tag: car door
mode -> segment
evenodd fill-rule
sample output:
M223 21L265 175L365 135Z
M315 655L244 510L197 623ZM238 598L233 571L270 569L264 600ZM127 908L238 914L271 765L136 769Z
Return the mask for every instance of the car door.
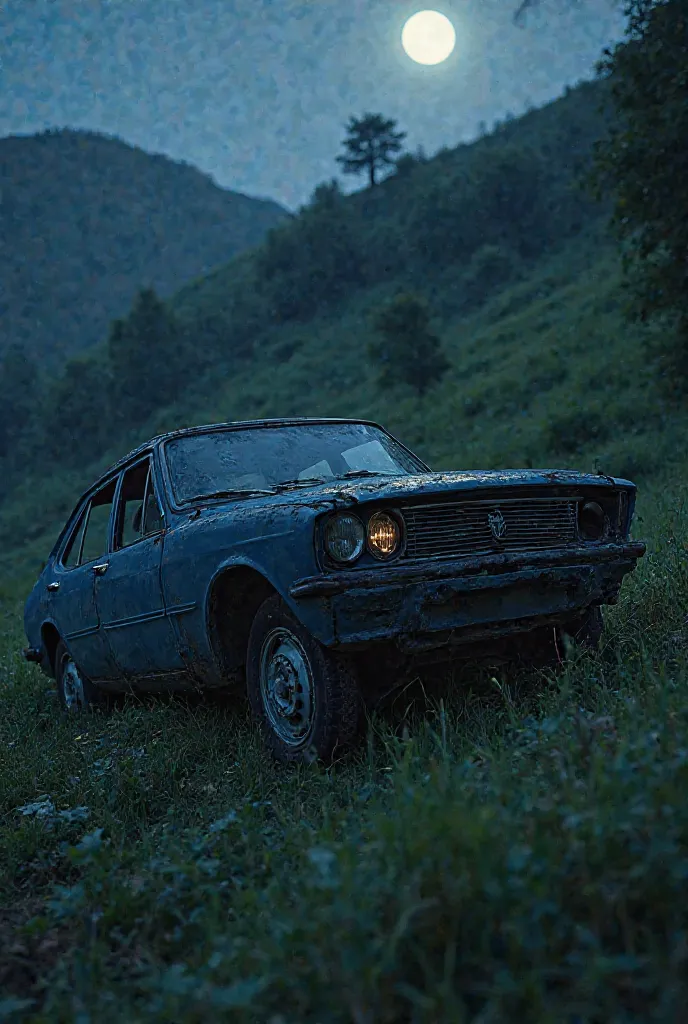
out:
M164 605L161 583L161 565L164 535L164 519L156 489L152 460L150 454L122 472L116 497L111 546L106 568L96 581L96 602L101 626L107 637L115 660L123 675L132 679L160 676L181 671L184 667L173 630Z
M80 670L94 682L115 680L120 674L107 639L100 626L95 597L96 582L108 549L109 529L116 482L115 477L97 491L84 505L56 560L54 577L48 585L54 619L61 636Z

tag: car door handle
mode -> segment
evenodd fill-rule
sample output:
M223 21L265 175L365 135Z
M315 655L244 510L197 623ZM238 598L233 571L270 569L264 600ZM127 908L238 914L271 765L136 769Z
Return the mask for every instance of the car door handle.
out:
M93 571L94 575L98 575L99 576L104 575L107 570L109 566L109 563L101 563L93 566Z
M53 582L49 583L46 588L49 591L56 591L60 588L60 584L57 580Z

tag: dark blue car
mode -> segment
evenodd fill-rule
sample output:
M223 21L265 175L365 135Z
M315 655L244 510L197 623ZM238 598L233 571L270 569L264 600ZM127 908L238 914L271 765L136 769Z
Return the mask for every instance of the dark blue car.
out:
M102 705L115 692L247 686L252 709L274 754L284 760L331 756L354 741L362 708L421 662L512 654L527 658L562 649L564 633L594 646L602 629L600 605L616 602L622 580L644 552L644 544L628 541L636 490L629 481L565 471L435 472L376 423L351 420L283 419L213 425L176 431L142 445L107 472L80 498L25 605L26 657L56 679L61 704L69 711Z

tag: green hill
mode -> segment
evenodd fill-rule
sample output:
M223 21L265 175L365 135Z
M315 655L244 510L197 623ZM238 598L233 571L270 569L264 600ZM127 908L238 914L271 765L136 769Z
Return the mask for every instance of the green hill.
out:
M80 491L100 470L137 443L163 430L194 423L290 414L363 416L382 421L435 468L559 465L646 479L672 458L684 420L665 404L645 354L641 332L623 323L619 260L606 234L606 209L595 207L578 188L577 179L594 142L604 128L599 88L587 84L546 108L503 126L490 137L408 166L376 190L345 197L325 186L300 216L271 233L260 248L180 290L165 311L175 335L147 336L148 369L99 393L73 385L81 379L106 380L113 369L104 346L67 366L65 377L53 383L27 431L5 462L7 489L0 511L1 568L7 574L34 573ZM367 355L371 313L400 288L413 287L428 299L452 369L422 399L404 387L383 391ZM176 359L180 368L173 402L132 406L125 416L122 404L137 387L145 400L158 367L169 369ZM119 387L122 397L108 408L107 393Z
M150 154L117 139L83 131L60 130L32 136L0 138L0 355L13 342L51 362L102 341L111 320L126 313L139 286L149 284L167 296L189 280L232 258L236 253L258 244L267 230L286 217L286 212L274 202L250 198L221 188L194 167Z

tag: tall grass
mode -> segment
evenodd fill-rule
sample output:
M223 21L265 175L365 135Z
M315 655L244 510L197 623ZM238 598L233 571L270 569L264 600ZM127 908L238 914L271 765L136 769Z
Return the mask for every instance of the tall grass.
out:
M0 846L2 915L0 919L0 1017L13 1020L354 1022L681 1021L688 992L688 817L684 796L688 780L688 537L685 487L643 491L635 533L649 539L649 552L609 614L602 653L575 656L559 676L532 673L488 678L463 669L416 707L371 722L364 748L335 767L279 768L267 760L241 700L222 706L173 702L130 703L110 716L67 721L58 714L50 682L20 662L17 608L5 605L0 666Z

